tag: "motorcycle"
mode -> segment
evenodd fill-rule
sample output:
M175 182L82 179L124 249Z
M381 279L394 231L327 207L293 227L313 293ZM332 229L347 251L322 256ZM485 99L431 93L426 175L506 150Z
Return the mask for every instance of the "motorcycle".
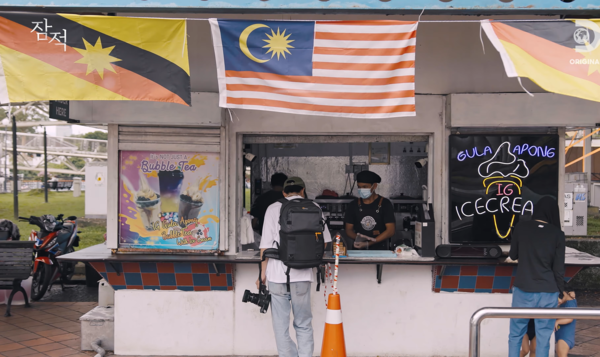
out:
M79 242L77 217L71 215L65 219L63 214L59 214L56 218L51 215L44 215L40 217L32 216L28 218L24 217L19 217L20 221L25 221L40 228L39 232L32 229L29 240L35 242L34 247L34 257L32 290L31 299L35 301L40 300L55 281L59 280L62 288L64 291L64 283L70 281L75 271L75 263L69 262L65 262L59 263L56 257L62 254L66 254L74 252L74 247L79 246Z

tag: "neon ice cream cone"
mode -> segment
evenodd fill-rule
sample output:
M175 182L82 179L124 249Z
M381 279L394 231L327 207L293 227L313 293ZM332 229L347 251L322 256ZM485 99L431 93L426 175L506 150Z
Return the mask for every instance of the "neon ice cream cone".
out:
M499 205L505 205L516 197L520 197L523 184L522 179L526 178L529 174L529 170L524 160L518 159L510 150L511 146L509 142L505 142L500 145L492 158L480 164L478 170L479 174L483 179L483 185L486 190L486 196L495 190L496 194L499 198ZM502 212L506 205L496 210L493 217L496 232L499 238L506 239L509 235L515 220L516 214L509 210Z

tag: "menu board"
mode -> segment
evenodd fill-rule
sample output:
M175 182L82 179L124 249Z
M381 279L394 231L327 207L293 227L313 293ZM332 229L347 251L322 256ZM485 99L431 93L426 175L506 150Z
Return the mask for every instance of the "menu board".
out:
M489 243L500 244L509 243L514 226L520 221L530 219L537 201L544 196L550 196L557 199L558 193L558 135L450 135L450 146L449 182L450 238L450 243Z
M152 250L217 250L219 245L219 155L211 153L135 151L120 151L120 189L119 216L120 228L119 247Z

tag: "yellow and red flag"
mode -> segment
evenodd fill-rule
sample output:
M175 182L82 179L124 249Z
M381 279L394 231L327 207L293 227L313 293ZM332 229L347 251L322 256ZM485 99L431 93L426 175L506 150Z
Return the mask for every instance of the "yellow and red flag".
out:
M0 12L0 103L45 100L131 100L168 102L190 105L191 101L189 68L185 20L173 19L133 18L106 16L85 16L66 14L55 14Z
M580 20L542 21L498 21L482 20L482 26L491 42L500 53L508 77L527 77L547 91L594 101L600 101L600 20Z

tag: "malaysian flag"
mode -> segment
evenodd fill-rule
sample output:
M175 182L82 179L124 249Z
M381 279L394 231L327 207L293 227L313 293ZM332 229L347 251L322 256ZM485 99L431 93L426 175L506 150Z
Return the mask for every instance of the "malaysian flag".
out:
M301 114L361 118L386 118L415 115L415 92L414 87L416 38L417 22L389 21L250 21L210 19L217 66L221 107L250 109Z

